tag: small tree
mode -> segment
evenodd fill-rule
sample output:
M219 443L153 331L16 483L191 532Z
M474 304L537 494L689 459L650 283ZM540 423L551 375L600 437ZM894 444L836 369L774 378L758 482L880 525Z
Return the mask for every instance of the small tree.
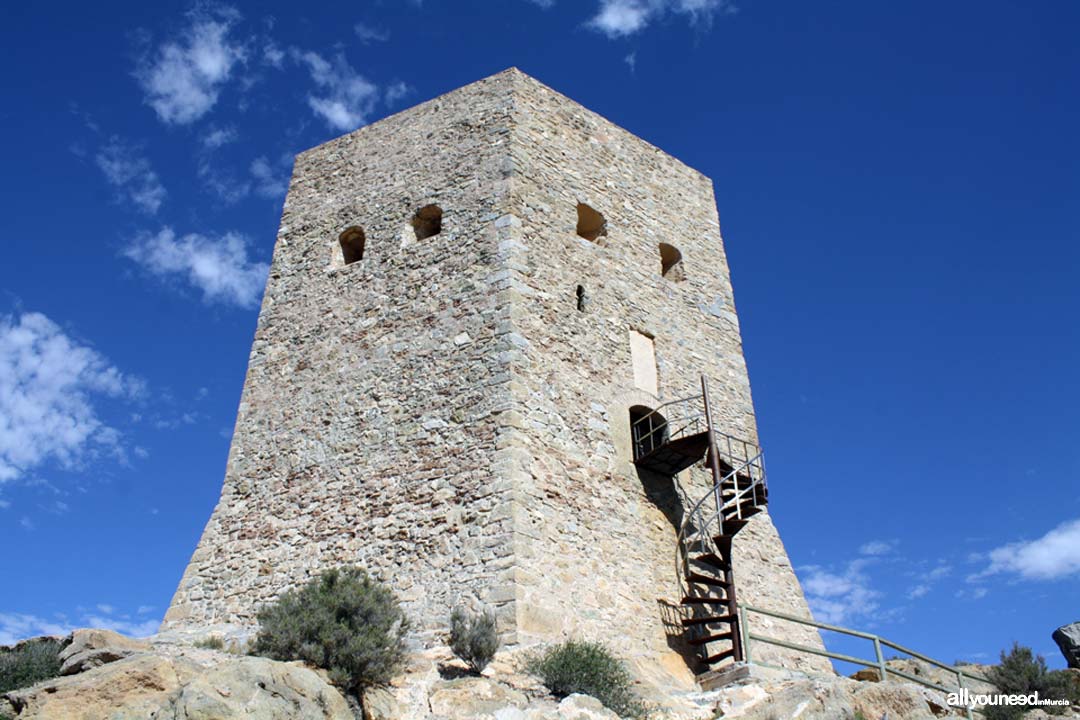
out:
M478 674L482 672L495 655L499 645L495 616L487 611L472 617L464 609L458 608L451 613L449 646L457 657L467 662L471 669Z
M302 660L328 671L333 682L344 689L358 693L365 687L387 683L402 667L406 658L404 637L409 625L394 595L388 588L369 578L363 570L355 567L345 567L326 571L300 589L286 592L274 603L263 608L258 615L260 629L252 649L253 654L280 660Z
M61 662L58 655L64 646L63 641L52 637L44 637L23 642L11 648L0 648L0 693L30 686L38 682L59 676Z
M569 641L549 648L541 654L532 658L528 664L529 671L541 678L547 688L558 697L563 697L576 693L587 694L597 699L605 706L622 716L629 717L642 717L646 709L632 690L632 679L624 664L600 643Z
M1004 694L1026 695L1037 692L1041 698L1056 699L1068 699L1074 705L1080 702L1080 690L1067 672L1049 670L1043 657L1033 653L1031 649L1015 643L1008 654L1001 652L1001 662L987 671L988 679ZM986 711L987 720L1014 720L1022 717L1028 708L1021 706L987 706ZM1062 714L1066 708L1062 706L1044 706L1043 710L1049 714Z

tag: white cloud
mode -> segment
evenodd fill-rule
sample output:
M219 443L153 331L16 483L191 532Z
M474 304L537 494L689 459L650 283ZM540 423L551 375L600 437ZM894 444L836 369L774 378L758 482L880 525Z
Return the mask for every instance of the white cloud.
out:
M307 67L312 79L321 90L319 94L310 94L307 99L311 109L333 129L344 131L354 130L363 125L379 100L379 88L354 70L339 52L332 63L313 51L304 52L294 51L295 59Z
M63 636L71 632L72 628L66 623L53 621L28 614L8 613L0 613L0 646L12 645L22 640L34 637L49 635Z
M230 232L216 238L192 233L178 238L169 226L155 234L146 234L133 241L124 251L124 255L158 277L179 276L201 291L206 302L220 302L245 307L254 307L259 302L268 270L268 264L254 261L248 254L248 242L242 235Z
M50 319L40 313L24 313L20 317L0 316L0 482L18 479L34 468L48 461L55 461L65 468L72 468L102 452L122 456L119 432L106 424L99 416L93 402L100 397L135 397L143 391L142 383L126 376L94 350L69 337Z
M736 6L729 0L600 0L600 5L596 14L585 24L612 39L631 36L643 30L650 22L669 13L673 13L686 16L691 24L710 23L715 15L736 13Z
M841 624L858 617L872 614L878 607L877 601L882 594L869 586L869 578L862 572L867 560L852 560L841 573L831 572L819 566L808 566L801 569L800 577L806 597L816 619L829 624Z
M230 170L221 168L216 165L211 155L207 153L198 159L197 172L202 183L200 187L210 190L220 199L227 204L232 204L246 197L251 191L250 183L245 180L239 178Z
M238 139L239 135L235 128L229 127L225 128L212 128L199 139L204 149L209 150L215 150L227 144L233 143Z
M245 51L242 44L231 39L230 31L239 14L231 8L218 8L213 14L199 8L189 14L190 23L179 39L166 42L158 48L154 57L144 59L136 70L135 75L146 94L146 100L163 122L171 124L189 124L209 112L217 101L222 87L229 79L236 64L245 60Z
M135 148L114 137L97 154L95 158L97 164L109 182L120 190L126 198L135 204L137 208L149 214L154 214L159 209L167 194L157 175L152 169L148 160Z
M990 551L988 556L990 564L986 569L968 579L975 580L998 573L1011 573L1026 579L1041 580L1052 580L1080 574L1080 519L1063 523L1038 539L1007 544Z
M385 102L388 106L394 105L414 91L413 88L402 81L396 81L387 87L384 94Z
M98 608L107 608L108 612L98 610L103 614L85 613L81 615L78 623L73 623L66 618L51 619L29 614L0 612L0 646L12 645L22 640L43 636L64 636L70 634L75 628L88 627L109 629L131 637L146 637L156 633L160 624L160 620L131 620L124 617L113 617L113 607L99 604ZM147 612L153 609L148 607Z
M275 170L266 157L258 157L251 163L250 172L255 181L254 189L256 193L265 197L278 198L285 195L288 185L288 178L284 173Z
M913 587L908 593L908 599L915 599L920 598L928 594L931 588L928 584L920 584Z
M630 53L624 57L624 61L629 67L632 73L636 70L636 51Z
M896 544L896 540L890 541L875 540L863 544L859 549L860 555L875 556L880 556L888 554L893 550Z
M268 40L263 50L263 62L266 64L278 69L282 69L284 62L285 54L272 40Z
M361 22L357 22L354 26L354 31L358 39L364 44L368 44L374 42L384 42L388 40L390 36L389 31L371 26Z

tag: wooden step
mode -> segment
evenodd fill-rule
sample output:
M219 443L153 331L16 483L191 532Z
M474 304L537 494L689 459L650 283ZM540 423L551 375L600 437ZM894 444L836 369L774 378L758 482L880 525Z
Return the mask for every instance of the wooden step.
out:
M687 596L682 599L682 604L687 605L727 605L728 601L726 598L705 596Z
M682 625L686 627L716 623L730 623L735 617L735 615L729 614L716 615L690 618L682 618Z
M733 648L705 658L705 662L709 664L719 662L725 659L733 657L734 653L734 649Z
M715 642L723 640L730 641L733 637L733 632L729 629L728 631L692 638L687 641L690 646L698 646L707 644L711 642Z
M713 586L727 588L730 584L721 578L706 575L697 572L691 571L686 576L687 581L711 585Z

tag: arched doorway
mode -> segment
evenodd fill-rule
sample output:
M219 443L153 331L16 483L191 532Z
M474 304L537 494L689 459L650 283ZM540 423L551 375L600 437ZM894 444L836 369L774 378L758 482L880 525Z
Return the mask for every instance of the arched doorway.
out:
M640 405L633 405L629 410L633 458L635 460L647 455L667 442L669 437L668 424L663 415L646 406Z

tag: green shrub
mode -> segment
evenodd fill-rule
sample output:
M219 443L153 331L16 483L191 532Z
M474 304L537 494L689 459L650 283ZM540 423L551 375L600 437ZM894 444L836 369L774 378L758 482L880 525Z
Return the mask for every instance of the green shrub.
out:
M10 648L0 648L0 693L30 686L38 682L59 676L61 663L58 656L65 644L57 638L39 638L24 642Z
M489 611L472 617L459 607L453 611L451 615L449 646L456 656L467 662L474 672L481 673L495 655L499 645L495 617Z
M404 636L409 626L395 596L389 589L371 579L360 568L340 568L326 571L302 588L286 592L275 603L265 607L258 614L260 627L251 653L280 660L302 660L328 671L333 682L346 690L357 692L368 686L387 683L403 665L406 658Z
M1031 649L1015 643L1009 653L1001 652L1001 662L987 671L988 679L1004 694L1021 694L1026 695L1036 692L1044 699L1068 699L1073 706L1080 702L1080 690L1067 672L1049 670L1043 657L1033 653ZM986 711L987 720L1014 720L1022 717L1028 708L1021 706L987 706ZM1052 715L1064 713L1067 708L1062 706L1044 706L1043 710Z
M198 640L194 643L195 647L220 651L224 651L226 646L224 639L218 636L211 636L206 638Z
M632 679L624 664L601 644L577 641L568 641L549 648L529 661L528 670L542 679L546 687L556 696L563 697L576 693L589 694L614 712L627 717L642 717L646 709L635 695L631 687Z

